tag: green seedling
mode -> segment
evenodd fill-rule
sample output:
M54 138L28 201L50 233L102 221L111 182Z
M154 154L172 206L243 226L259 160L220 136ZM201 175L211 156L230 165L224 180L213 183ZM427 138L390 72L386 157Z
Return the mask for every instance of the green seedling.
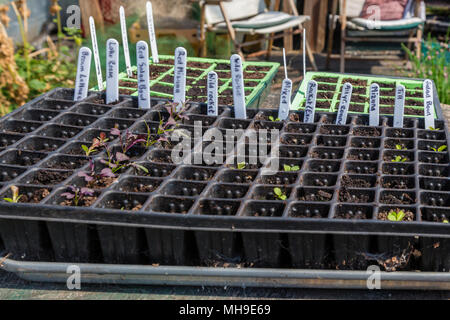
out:
M279 118L275 118L272 116L270 116L268 117L270 121L275 122L281 121L281 119Z
M283 201L287 199L287 195L279 188L274 188L273 190L275 195L277 199L282 200L283 200Z
M447 223L448 225L449 221L448 219L444 219L443 222L443 223Z
M402 156L396 156L395 158L390 161L393 162L406 162L407 160L407 158Z
M438 148L435 148L431 147L431 151L432 150L436 152L442 152L446 150L447 149L447 145L443 145Z
M11 203L18 203L22 196L23 195L19 195L19 188L15 186L11 186L12 198L4 198L3 200L8 202Z
M246 163L244 162L239 163L237 164L237 168L238 170L242 170L245 169L246 165Z
M396 144L396 150L407 150L407 148L403 146L398 144L397 146Z
M83 145L81 146L85 153L88 157L93 153L97 152L98 151L102 148L104 148L106 147L106 143L110 140L106 137L106 134L102 132L98 138L94 138L90 147Z
M429 127L429 130L434 131L438 131L442 129L438 128Z
M388 217L387 217L389 221L397 222L401 221L405 218L406 214L405 214L404 210L398 210L400 211L392 210L388 213Z
M287 172L299 171L300 169L300 167L299 166L291 165L293 166L285 165L284 166L284 171Z

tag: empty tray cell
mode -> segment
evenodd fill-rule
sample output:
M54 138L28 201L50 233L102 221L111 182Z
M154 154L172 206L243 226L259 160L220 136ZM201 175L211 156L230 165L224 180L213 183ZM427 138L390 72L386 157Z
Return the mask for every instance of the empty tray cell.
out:
M159 193L163 195L173 196L196 197L200 195L206 187L207 183L194 182L178 181L174 180L167 183L160 189Z
M89 158L85 157L80 157L61 155L53 155L42 163L41 162L40 167L45 168L50 168L68 170L74 170L82 167L89 162Z
M289 199L290 196L293 188L281 186L268 186L258 185L252 190L251 194L251 198L257 200L266 200L270 201L279 200L283 201Z
M139 144L137 144L127 150L122 150L124 149L120 146L115 146L111 148L110 149L110 153L115 156L117 152L123 153L131 159L135 160L141 158L147 151L147 149L143 146Z
M333 217L334 219L338 219L361 220L365 220L372 219L373 213L373 206L369 205L363 205L357 204L359 205L345 204L336 205Z
M264 121L256 120L249 129L257 131L262 130L268 130L266 131L275 130L281 130L283 127L283 123L281 122Z
M447 143L445 140L441 141L433 141L419 140L418 145L418 149L421 150L437 152L441 153L442 152L448 153L448 148Z
M407 151L389 150L385 150L383 154L383 161L388 162L414 162L415 160L415 153L411 151Z
M350 128L349 126L331 125L322 125L319 130L320 134L327 135L340 135L340 136L349 134Z
M216 155L226 155L235 154L235 148L238 145L230 143L228 146L226 141L220 141L216 140L214 141L204 141L200 144L195 147L194 152L203 154L203 157L213 157ZM245 148L243 152L244 154L256 156L258 155L258 146L259 145L255 144L250 146L248 145L241 145L242 148ZM251 152L247 152L248 149Z
M156 135L158 132L159 127L160 129L160 124L159 122L149 121L139 121L138 123L134 125L131 131L134 134L143 135L147 136L149 134L148 133Z
M329 114L327 114L322 117L321 122L322 123L328 125L336 125L337 118L337 114L333 113ZM348 116L346 122L346 124L342 126L349 125L350 125L352 121L352 117L350 116ZM341 126L340 124L339 126Z
M432 164L448 164L449 162L449 154L446 152L419 152L418 159L419 157L419 162L427 163Z
M450 179L430 178L420 177L419 179L420 187L421 189L435 191L441 191L446 192L450 191Z
M448 178L449 176L449 168L448 166L428 165L419 165L419 174L424 176L437 177Z
M173 165L159 164L148 162L138 162L137 164L146 168L148 172L148 173L144 172L142 169L136 168L132 168L129 173L134 175L143 176L147 176L157 178L161 178L169 176L176 167L176 166Z
M351 174L347 175L344 175L341 177L340 184L342 187L351 188L372 188L376 187L377 183L377 176L375 175L356 175Z
M27 170L23 168L12 167L6 166L0 166L0 182L7 182L12 180L16 178L22 174Z
M399 139L385 139L384 142L384 146L386 149L405 150L409 150L414 149L415 145L415 140Z
M113 102L109 104L106 103L106 99L105 98L106 94L105 93L101 93L103 94L93 95L85 100L86 103L99 104L107 106L115 106L120 104L125 101L127 101L131 98L127 97L123 96L124 95L119 96L119 100L115 102Z
M419 139L430 140L445 140L446 138L446 136L445 131L440 131L422 130L418 130L418 137Z
M248 193L249 187L245 185L226 184L216 183L209 188L204 197L223 199L239 199L243 198Z
M414 175L415 173L415 168L414 164L410 164L398 163L390 162L392 163L383 163L382 166L382 173L388 175Z
M267 160L267 157L262 157L234 156L228 159L227 160L227 166L231 169L240 169L255 170L260 168L264 165L266 160Z
M48 95L46 98L52 99L56 99L63 100L73 101L74 95L74 89L58 88Z
M102 135L106 135L105 136L107 140L106 142L107 144L113 141L118 137L113 135L109 131L111 130L92 129L86 129L82 134L77 137L77 140L81 141L86 142L87 147L88 146L92 143L93 139L100 139L101 134Z
M430 130L430 128L425 128L424 118L421 118L416 120L416 127L419 129L424 129L428 130L435 132L436 130L438 131L442 130L445 131L445 128L448 128L443 120L435 120L435 125L433 129L434 130Z
M317 142L316 142L318 146L331 147L345 147L347 143L347 137L339 136L326 136L320 135L318 136L317 137Z
M75 113L66 113L57 119L57 122L62 124L65 125L83 127L89 126L95 122L98 118L93 116L82 115Z
M12 165L19 166L29 167L37 163L47 156L47 153L33 152L29 152L20 150L12 149L4 153L0 158L0 164Z
M203 153L198 152L198 153L193 152L195 153L189 154L191 155L184 158L183 158L180 164L196 166L203 167L209 167L211 168L220 167L226 162L227 156L218 154L219 155L206 155L206 157L204 157Z
M341 162L339 161L323 160L309 160L307 163L306 170L311 172L330 173L337 172L339 171L341 166Z
M257 180L258 183L276 185L288 185L295 184L298 178L298 174L297 173L287 172L281 172L283 173L278 173L274 175L261 175Z
M377 138L366 138L356 137L351 139L351 147L356 148L379 148L381 144L381 139Z
M32 108L41 109L54 110L60 112L58 111L63 111L68 109L72 107L73 106L75 102L71 101L67 101L50 99L43 99L37 103L32 105Z
M246 112L247 119L252 119L256 116L257 112L257 110L247 109ZM235 117L234 110L233 108L227 110L229 110L229 116L227 112L221 115L233 118ZM233 100L232 102L233 97L231 97L231 101L233 105ZM219 105L220 103L220 98L219 100Z
M133 176L129 176L122 179L115 185L115 189L122 192L143 193L149 193L153 192L160 186L163 181L162 179L137 177Z
M331 160L342 159L343 155L344 155L344 151L343 149L329 148L313 148L311 151L311 157L313 158L325 160Z
M313 124L308 124L292 123L288 123L285 129L285 131L290 133L297 134L312 134L316 131L317 127L317 125Z
M181 180L200 181L205 181L203 182L209 181L214 177L217 172L217 169L209 168L205 168L188 166L184 166L179 168L176 172L174 176L174 178Z
M335 191L333 188L325 188L303 187L299 187L296 191L296 200L304 202L330 202L333 198ZM312 211L306 212L305 208L306 209L311 208L309 203L306 207L304 203L301 204L303 210L299 211L298 209L294 210L297 215L308 214L307 217L317 216L317 214ZM320 217L327 217L328 213L328 209L326 212L321 212L326 215L320 215ZM294 213L292 212L289 214L291 215ZM301 206L299 204L296 206Z
M205 104L192 104L190 108L187 111L188 114L207 115L207 105ZM231 114L231 110L228 108L221 106L219 106L218 109L218 115L221 116L230 116Z
M246 204L241 213L243 216L256 217L280 217L284 214L285 204L283 201L276 202L258 201L251 201Z
M135 211L140 211L143 207L149 196L138 194L128 194L116 192L111 192L104 196L96 206L96 207L120 210Z
M288 119L288 125L290 124L302 122L304 118L304 111L302 110L297 110L295 111L290 111ZM319 113L315 113L313 122L316 123L318 123L319 122L321 118L321 114ZM278 109L276 112L276 115L278 115ZM309 125L311 124L306 124Z
M134 123L134 121L130 120L111 118L102 118L102 119L96 122L94 126L96 128L98 128L106 130L110 130L114 128L118 128L120 130L125 130L131 127Z
M373 174L377 173L378 169L378 162L366 162L354 161L356 162L350 161L346 161L345 164L344 172L348 173L361 174Z
M167 122L170 117L170 115L168 112L164 111L151 111L145 114L145 121L155 122L159 124L161 122L159 121Z
M183 124L190 125L196 125L198 124L205 127L209 127L213 125L217 119L217 117L200 115L188 115L186 119L185 117L183 120Z
M303 184L304 186L323 187L331 187L336 185L338 175L329 174L307 173L303 175L303 180L302 178Z
M130 108L117 108L109 115L114 118L131 119L138 119L144 116L147 112L146 110Z
M392 138L414 138L414 129L405 129L393 128L390 128L386 129L386 136Z
M416 201L416 194L415 192L407 191L389 191L383 190L385 191L381 191L380 196L379 202L384 204L399 205L407 205L414 204Z
M32 121L41 122L45 122L53 120L55 117L59 115L59 112L42 110L36 110L30 109L20 113L16 116L13 117L14 119L19 120Z
M418 215L416 215L416 209L415 207L395 205L393 206L385 206L381 205L375 217L376 219L388 222L408 222L415 221L419 219ZM391 218L390 216L391 213Z
M34 186L17 185L18 190L18 194L20 197L18 201L20 203L30 203L35 204L39 203L45 199L49 196L52 190L51 188L33 187ZM12 199L13 195L11 188L8 188L1 196L0 194L0 199L3 199L7 198Z
M405 117L403 121L403 128L414 128L416 125L416 119L410 118ZM389 127L393 127L393 117L389 117L388 119L387 117L386 125ZM381 109L380 112L381 114ZM406 112L406 109L405 110Z
M113 108L109 107L100 105L96 105L84 103L78 105L71 110L70 111L74 113L76 113L95 116L100 116L105 114L111 110Z
M281 143L287 145L297 145L295 146L307 145L311 143L313 136L311 135L291 134L283 134L280 139Z
M40 185L49 186L57 185L68 179L73 173L73 171L62 170L40 169L35 169L24 176L20 179L20 183L36 185Z
M12 120L8 120L1 123L0 124L0 131L8 134L23 133L23 134L30 133L36 130L43 125L42 124L42 123L37 122L23 121Z
M241 203L240 201L224 200L216 200L218 199L210 200L206 200L204 199L199 202L195 211L195 214L215 216L235 216L237 213Z
M278 171L291 172L296 172L301 170L303 165L303 160L284 158L273 158L275 159L270 159L269 163L266 166L270 168L273 164L274 168L278 163Z
M258 173L258 171L254 170L243 170L227 169L229 170L224 170L219 173L217 177L217 180L221 182L229 183L248 184L252 183L255 179Z
M224 118L220 120L218 124L218 127L222 129L232 129L234 130L241 129L245 130L250 125L251 121L249 120L241 120L229 118Z
M186 214L190 209L194 203L194 199L179 198L175 197L159 196L155 196L152 200L147 210L155 212L167 213Z
M65 139L69 139L74 137L82 131L82 129L78 127L60 125L56 124L51 124L41 128L41 129L36 132L36 135L41 136L52 138Z
M440 223L449 223L450 221L450 209L446 208L439 208L423 207L420 209L421 213L421 217L423 221L435 222Z
M65 142L64 140L59 140L47 138L39 137L32 137L27 139L21 143L18 147L22 150L42 152L51 152L56 150L62 146Z
M373 127L361 126L357 126L352 129L352 132L354 136L359 136L376 137L381 136L382 131L382 127Z
M436 207L450 207L450 194L444 192L440 193L432 192L421 192L420 197L420 201L422 205L424 205Z
M9 146L14 144L20 140L24 137L24 135L14 134L0 134L0 149L3 149Z
M348 189L346 187L343 187L338 193L338 201L340 202L351 203L371 203L375 201L375 191L371 190Z
M146 159L152 162L156 163L160 163L173 164L174 162L172 156L172 150L152 149L146 157ZM178 156L182 155L180 154L176 155Z
M411 177L395 176L386 176L381 178L381 187L387 189L414 189L415 187L415 178Z

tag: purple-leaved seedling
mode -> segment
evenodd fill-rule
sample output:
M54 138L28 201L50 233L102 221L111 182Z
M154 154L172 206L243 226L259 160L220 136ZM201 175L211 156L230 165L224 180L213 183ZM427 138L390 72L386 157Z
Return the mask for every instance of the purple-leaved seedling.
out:
M85 198L94 196L94 190L85 187L81 188L76 187L72 186L69 186L70 191L61 194L61 196L65 197L67 200L71 200L72 202L75 206L79 206L80 202L81 201Z

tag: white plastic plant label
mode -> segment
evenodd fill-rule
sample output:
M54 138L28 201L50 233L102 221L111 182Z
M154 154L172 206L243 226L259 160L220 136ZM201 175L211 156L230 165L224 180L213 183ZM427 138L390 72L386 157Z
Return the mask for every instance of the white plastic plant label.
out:
M398 128L403 128L404 113L405 95L405 87L402 85L397 85L396 88L395 102L394 113L394 120L393 127Z
M137 68L138 92L138 104L139 108L149 109L151 105L150 95L149 80L150 73L149 64L149 53L148 44L144 41L139 41L136 46Z
M113 103L119 100L119 81L118 77L119 73L119 44L117 40L113 39L108 39L106 46L107 55L106 56L106 70L107 68L106 77L106 103L108 104Z
M103 91L104 89L102 72L97 40L95 22L93 17L91 16L89 19L91 38L93 50L95 66L98 85L98 87L99 91Z
M156 36L155 33L153 15L152 4L149 0L146 5L148 27L151 50L153 61L153 63L158 64L159 62L159 58L156 40Z
M317 91L318 85L316 81L312 80L308 81L305 99L304 121L304 123L314 123L315 111L317 95Z
M78 59L76 80L75 87L74 101L79 101L85 99L87 96L89 87L90 69L91 65L92 53L90 49L86 47L82 47L79 51Z
M281 120L285 120L288 118L291 105L292 83L291 79L285 78L282 83L282 87L280 97L280 104L279 108L278 117Z
M423 87L424 107L425 125L425 129L429 130L430 128L435 129L435 111L433 101L433 84L431 80L427 79L423 82Z
M207 114L210 116L218 116L218 76L216 72L212 71L208 73L207 78Z
M346 82L343 86L342 88L340 104L339 104L336 122L337 125L345 125L347 121L347 116L351 99L352 91L352 86L350 83Z
M235 118L242 119L246 119L246 110L245 99L244 84L242 62L241 57L237 54L235 54L230 57L232 79L233 97L234 102Z
M374 83L370 85L370 92L369 113L369 125L372 126L379 126L379 105L380 89L378 84Z
M128 39L126 22L125 11L123 7L124 6L121 6L119 12L120 10L120 19L122 38L123 48L126 67L126 70L128 77L132 77L133 75L131 68L130 54L129 50Z
M185 103L186 89L186 75L187 55L187 51L182 47L178 47L175 51L175 57L174 80L174 86L173 101L178 103L177 109L179 110L181 107L181 105Z

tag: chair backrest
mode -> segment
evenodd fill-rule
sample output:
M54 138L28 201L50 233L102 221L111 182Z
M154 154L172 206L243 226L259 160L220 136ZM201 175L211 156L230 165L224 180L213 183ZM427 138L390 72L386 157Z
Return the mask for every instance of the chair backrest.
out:
M240 20L254 16L265 11L266 9L266 5L264 0L233 0L229 2L223 2L225 12L230 21L236 20ZM220 9L219 5L205 5L205 19L207 24L212 25L225 21Z
M365 3L365 0L347 0L346 3L346 8L345 12L347 17L352 18L359 17L361 13ZM343 0L340 0L340 8L343 8Z

